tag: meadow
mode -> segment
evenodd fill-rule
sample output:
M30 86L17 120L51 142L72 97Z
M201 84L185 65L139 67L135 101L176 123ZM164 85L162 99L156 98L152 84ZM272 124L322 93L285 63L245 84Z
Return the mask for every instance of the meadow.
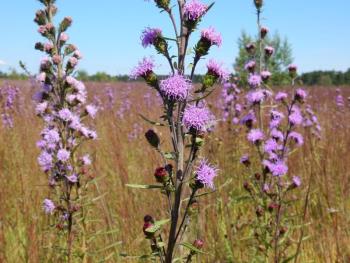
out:
M150 214L160 219L166 217L166 203L159 192L151 190L136 190L125 186L133 183L154 184L154 167L162 165L156 152L145 143L144 133L152 127L142 119L139 113L151 119L157 119L161 114L160 101L155 92L144 84L137 82L119 82L115 83L86 83L90 100L101 109L93 122L99 138L82 146L92 152L93 166L88 175L94 178L89 186L89 192L92 197L88 216L89 222L88 230L92 235L87 237L88 262L138 262L143 260L137 257L149 253L149 242L145 239L142 230L144 215ZM292 213L298 216L299 224L290 241L295 244L303 233L303 240L298 262L350 262L350 162L348 151L350 147L350 126L348 120L350 116L350 88L340 86L338 91L333 87L307 87L308 101L317 115L321 128L320 139L305 129L305 144L290 156L288 165L291 173L300 176L302 180L301 190L296 193ZM35 89L29 81L11 81L1 80L0 87L10 85L19 88L11 114L14 120L13 127L0 126L0 262L54 262L54 250L47 248L56 233L48 230L51 219L43 215L42 202L50 194L47 179L37 164L39 150L36 146L43 123L35 114L35 105L32 99ZM245 141L246 131L244 127L221 120L222 112L221 86L218 86L213 96L208 99L208 105L218 120L217 128L206 136L205 148L206 157L219 168L219 175L215 180L215 193L201 197L201 215L196 222L194 232L200 232L204 240L203 250L208 253L199 256L195 262L251 262L254 240L250 225L255 213L243 185L247 178L247 173L240 161L241 155L250 150ZM167 136L166 131L155 128L160 137ZM1 111L4 104L4 97L1 97ZM310 198L306 201L307 192Z

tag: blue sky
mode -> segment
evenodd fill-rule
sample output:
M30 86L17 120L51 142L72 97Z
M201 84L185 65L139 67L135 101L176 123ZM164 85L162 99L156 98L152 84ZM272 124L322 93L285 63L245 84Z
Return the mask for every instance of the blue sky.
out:
M144 56L154 55L159 66L158 70L162 73L168 73L165 60L157 56L153 48L143 49L140 43L140 33L146 26L161 27L165 35L172 35L171 26L165 14L161 14L151 1L147 2L140 0L101 0L97 1L79 0L57 0L59 11L58 19L64 16L71 16L74 20L73 26L68 32L71 42L77 45L85 56L78 67L92 73L99 71L103 71L113 74L120 74L129 73L131 68ZM350 35L349 31L350 19L348 12L350 5L350 0L266 0L266 5L264 9L264 24L268 26L272 32L277 31L283 36L287 36L293 48L293 55L302 72L319 69L328 69L345 70L350 67ZM36 32L37 28L33 21L35 11L41 6L34 0L12 0L2 1L0 12L0 70L5 70L11 67L17 67L19 59L24 61L32 72L36 72L42 54L33 48L35 42L41 40L40 35ZM222 48L214 48L209 56L225 63L227 68L231 68L232 64L237 53L237 40L242 30L254 34L256 30L254 9L251 0L217 0L214 6L200 24L200 28L213 26L222 33L224 41ZM199 67L199 72L204 70L204 62ZM194 35L197 40L198 34Z

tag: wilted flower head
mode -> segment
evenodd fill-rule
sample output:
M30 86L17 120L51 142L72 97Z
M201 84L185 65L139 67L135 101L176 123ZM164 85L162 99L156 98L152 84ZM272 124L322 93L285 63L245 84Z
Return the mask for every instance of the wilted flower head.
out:
M161 36L162 32L162 30L158 28L153 28L147 27L142 33L141 39L143 48L144 47L147 47L154 44L154 43L157 38L157 37Z
M201 18L206 12L208 7L204 4L198 0L193 0L189 2L187 2L184 6L184 13L187 19L193 21L195 21Z
M200 106L192 105L188 105L185 110L183 116L183 123L185 127L189 130L193 129L196 131L206 132L210 129L214 122L214 119L212 114L209 110L205 105Z
M190 90L192 86L191 82L182 75L178 74L175 74L160 82L160 90L170 99L175 100L182 101L186 99Z
M131 71L130 78L135 79L136 79L139 77L146 77L149 73L153 72L154 66L155 68L154 60L151 58L143 58L143 60L139 62L137 66Z
M212 44L210 45L215 45L219 47L221 46L222 42L222 38L220 33L216 31L213 27L208 27L210 28L204 29L201 32L201 37L207 40Z
M205 161L204 159L200 161L200 163L197 168L195 173L196 175L196 180L198 181L206 187L213 189L215 188L214 185L214 179L217 175L218 169L214 166L208 163L206 159Z

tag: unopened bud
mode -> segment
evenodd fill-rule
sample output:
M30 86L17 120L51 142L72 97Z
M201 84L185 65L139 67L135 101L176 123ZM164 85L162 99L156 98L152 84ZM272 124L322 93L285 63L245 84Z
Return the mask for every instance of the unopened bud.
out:
M147 140L151 146L156 148L158 147L160 143L160 139L156 133L151 129L149 130L145 133L145 136Z

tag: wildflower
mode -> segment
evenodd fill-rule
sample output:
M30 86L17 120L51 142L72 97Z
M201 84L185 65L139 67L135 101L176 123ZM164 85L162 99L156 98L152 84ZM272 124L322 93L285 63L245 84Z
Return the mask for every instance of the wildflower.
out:
M307 95L306 91L302 89L300 89L300 88L296 90L295 95L295 99L300 102L302 102L306 99Z
M274 52L274 48L270 46L266 46L264 50L265 50L265 56L268 58L272 56Z
M250 162L249 155L245 154L240 158L240 163L244 164L245 166L249 166L250 164Z
M198 249L202 249L203 245L204 245L204 241L201 239L196 239L193 244L194 247Z
M256 62L253 60L251 60L247 62L244 67L245 69L246 70L252 73L253 72L254 72L256 66Z
M271 76L272 75L269 71L265 70L266 71L262 71L260 74L263 81L265 81L269 80L269 79Z
M147 47L155 44L156 39L161 36L162 32L162 30L158 28L153 28L147 27L142 33L141 39L142 45L143 47Z
M250 76L248 78L248 83L251 88L256 88L260 87L262 80L260 75L256 74L250 74Z
M301 186L301 181L300 177L296 176L293 176L292 181L293 188L294 186L296 188Z
M252 105L256 104L260 104L263 100L265 98L265 94L262 89L261 91L260 89L258 90L254 90L249 92L246 96L247 101Z
M64 149L60 149L57 153L57 158L59 161L66 162L69 160L70 156L71 153L68 150Z
M289 133L288 138L292 139L295 143L299 146L303 145L304 141L303 136L301 134L294 131L293 131Z
M300 125L302 123L303 119L303 117L302 117L300 109L298 107L294 106L291 111L291 114L289 116L289 121L291 124L292 125Z
M149 58L142 58L144 59L137 64L139 65L135 67L132 71L129 78L136 79L140 77L146 78L150 73L153 73L153 70L155 66L154 61L153 59Z
M98 110L96 106L92 105L87 105L85 109L88 115L93 119L96 117L96 114Z
M189 130L193 130L203 132L208 131L208 130L213 123L213 117L211 113L207 107L205 106L188 105L185 110L184 112L183 119L183 123L185 127Z
M90 163L92 163L89 155L87 154L85 155L81 158L83 165L87 166L90 165L92 164Z
M162 183L164 182L167 176L167 172L165 168L164 167L160 167L156 169L154 173L155 179L156 177L157 182Z
M208 6L202 3L198 0L193 0L189 2L187 2L184 6L184 12L186 19L192 21L196 21L198 20L206 13Z
M160 82L160 89L168 98L169 99L173 100L182 101L186 99L190 90L192 86L191 82L183 76L178 74L175 74Z
M214 166L208 163L207 160L203 160L205 159L201 160L199 165L196 170L195 175L196 173L196 180L206 187L213 189L215 188L214 185L214 179L217 175L218 169Z
M269 30L267 27L263 26L262 26L260 30L260 35L263 40L267 34L268 34ZM259 0L261 1L263 0Z
M281 102L285 100L285 98L286 100L288 96L287 93L283 92L278 92L275 97L275 99L277 102Z
M50 170L53 165L52 163L53 161L52 155L47 152L48 151L42 151L38 158L38 162L42 169L42 170L46 172L46 171Z
M253 54L255 51L256 47L254 43L248 43L245 47L246 51L250 54Z
M228 81L229 77L229 75L227 71L223 69L222 68L222 64L217 63L215 60L212 59L211 58L207 64L208 73L215 76L217 78L221 80L221 82L223 82Z
M71 120L73 115L72 116L72 112L67 108L65 108L61 110L58 113L58 117L62 120L67 122Z
M259 129L254 129L250 130L250 131L247 136L248 141L253 142L251 143L257 144L261 142L264 138L265 137L263 132Z
M216 30L212 27L208 27L210 28L204 29L201 32L201 38L206 40L207 41L212 45L216 45L216 46L220 47L222 43L222 38L220 33L216 32Z
M55 205L52 200L48 199L44 199L43 204L43 208L46 214L53 214L54 211L56 207L55 206Z

